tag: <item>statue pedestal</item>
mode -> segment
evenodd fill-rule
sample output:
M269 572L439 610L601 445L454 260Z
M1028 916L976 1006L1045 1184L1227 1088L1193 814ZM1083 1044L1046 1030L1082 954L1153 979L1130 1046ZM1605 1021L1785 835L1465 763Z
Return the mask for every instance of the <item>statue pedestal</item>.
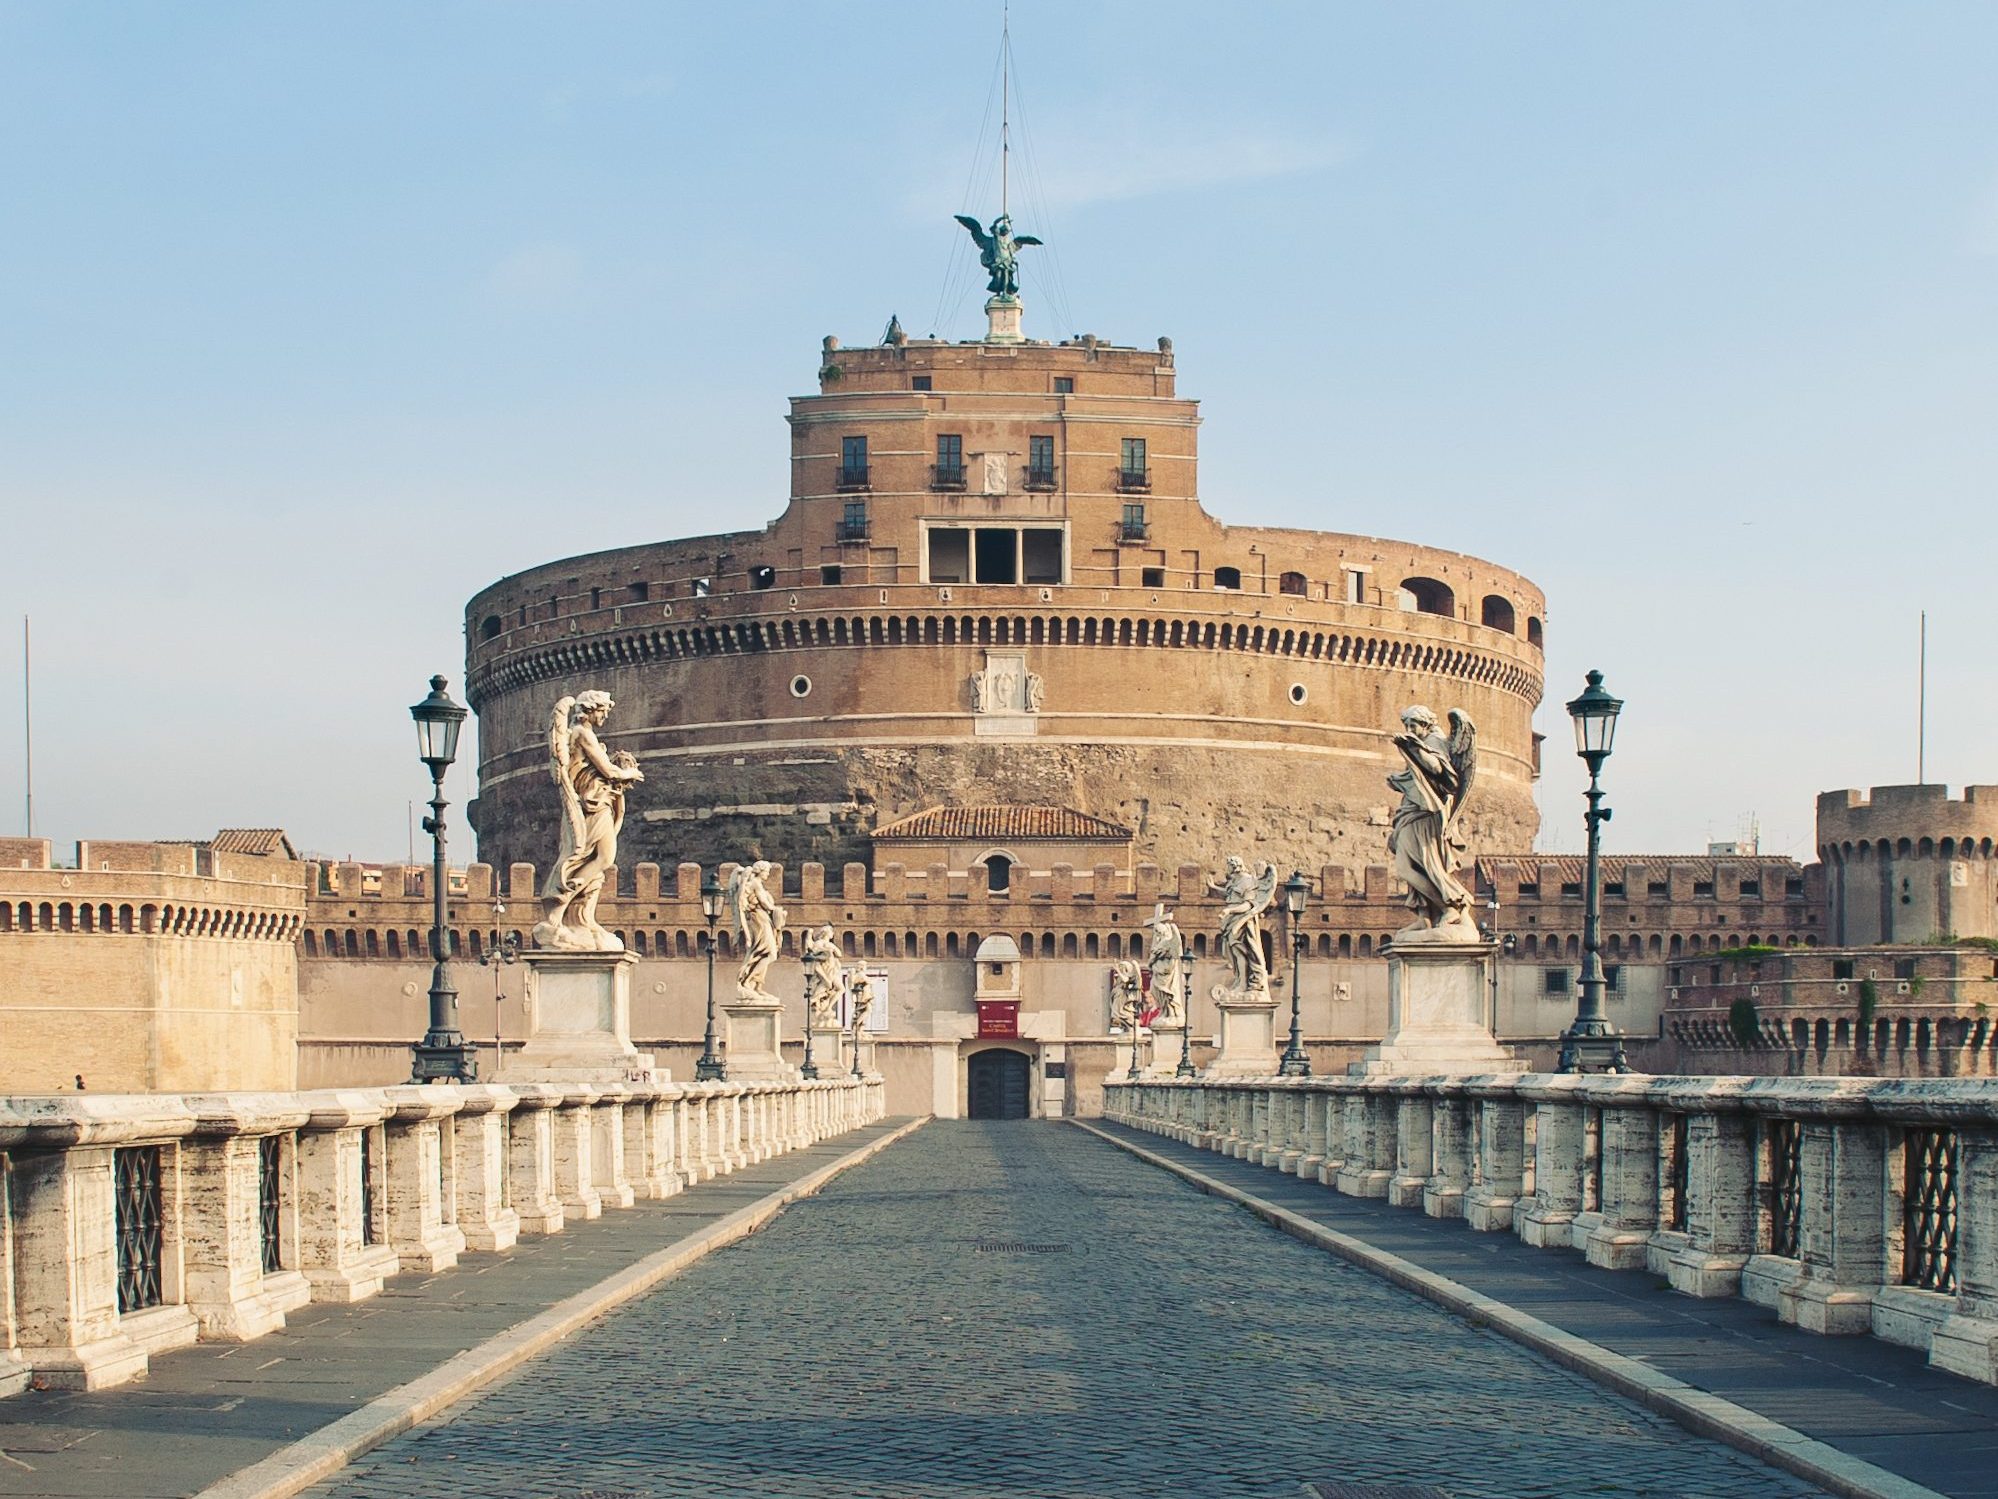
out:
M819 1079L834 1079L848 1075L849 1062L844 1045L847 1033L839 1027L828 1028L813 1026L810 1030L812 1064Z
M992 296L984 305L988 316L987 343L1024 343L1021 327L1023 306L1018 297L1000 294Z
M1528 1064L1497 1044L1492 1033L1494 944L1480 938L1436 937L1419 933L1396 937L1389 947L1390 1018L1387 1036L1348 1069L1352 1075L1410 1075L1524 1073Z
M1251 997L1246 994L1216 999L1220 1017L1218 1053L1200 1074L1206 1078L1267 1077L1277 1074L1278 1054L1274 1038L1275 999L1263 991Z
M783 1060L781 1047L783 1010L781 1004L739 1000L722 1006L726 1019L726 1044L725 1061L729 1081L792 1081L798 1079L798 1070Z
M519 1050L506 1058L501 1072L506 1081L595 1082L640 1081L667 1076L654 1070L651 1055L636 1052L629 1037L629 979L638 959L628 952L573 952L557 950L530 950L523 954L525 1038Z
M1185 1035L1183 1026L1155 1023L1151 1028L1151 1042L1147 1050L1147 1060L1141 1075L1147 1079L1171 1078L1174 1074L1181 1056Z

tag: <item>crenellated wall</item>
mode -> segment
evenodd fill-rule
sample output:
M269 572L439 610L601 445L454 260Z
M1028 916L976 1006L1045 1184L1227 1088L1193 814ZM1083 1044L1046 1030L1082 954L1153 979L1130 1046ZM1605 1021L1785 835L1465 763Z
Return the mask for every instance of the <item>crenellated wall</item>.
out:
M1998 937L1998 786L1965 786L1961 798L1951 798L1943 784L1920 784L1821 793L1817 803L1818 854L1828 870L1832 941L1842 944L1920 943L1950 936Z
M13 1093L70 1092L80 1086L92 1090L127 1091L294 1087L297 1079L298 953L306 905L306 865L292 861L226 853L197 845L79 842L74 867L55 867L47 840L8 840L0 875L0 1034L4 1034L4 1086Z

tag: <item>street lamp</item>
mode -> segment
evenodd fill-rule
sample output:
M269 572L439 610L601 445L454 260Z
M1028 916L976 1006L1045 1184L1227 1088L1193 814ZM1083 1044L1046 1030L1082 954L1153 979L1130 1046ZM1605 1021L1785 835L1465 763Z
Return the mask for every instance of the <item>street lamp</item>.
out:
M430 816L422 820L423 830L433 836L433 919L431 945L434 964L429 996L429 1027L422 1041L413 1046L412 1082L476 1081L476 1056L458 1027L458 996L448 972L447 881L443 778L455 758L460 731L469 711L448 697L446 676L432 676L429 696L410 709L418 732L419 756L434 778Z
M712 870L704 874L699 894L703 916L707 927L707 984L706 1013L703 1052L695 1065L696 1081L720 1081L726 1078L725 1064L716 1052L715 1011L715 984L716 926L723 904L723 891Z
M506 914L505 902L496 900L493 907L496 926L494 942L479 958L481 966L490 966L494 969L495 1050L493 1080L497 1081L501 1068L503 1053L501 1005L505 997L501 988L501 975L504 966L513 964L519 960L521 944L519 934L513 931L499 932L496 925Z
M1623 703L1603 690L1601 671L1590 670L1584 692L1566 705L1575 727L1577 753L1589 767L1590 781L1586 794L1587 849L1582 973L1577 1012L1571 1028L1562 1035L1558 1067L1561 1072L1629 1072L1620 1034L1603 1014L1604 977L1600 953L1600 826L1612 817L1612 809L1601 805L1603 794L1598 783L1600 769L1611 753L1617 720Z
M1309 894L1309 882L1301 871L1295 871L1282 887L1283 903L1292 946L1291 1020L1288 1044L1281 1058L1278 1071L1280 1076L1307 1077L1311 1075L1311 1063L1301 1041L1300 1000L1301 959L1307 939L1303 931L1301 920Z
M821 1074L814 1058L813 1021L809 984L806 995L804 1022L804 1049L800 1075L806 1080L817 1080ZM834 1058L834 1070L837 1071L839 1058Z
M1190 1054L1194 989L1194 956L1191 946L1182 939L1180 958L1182 981L1182 1052L1174 1073L1177 1078L1192 1078L1197 1076L1197 1070L1192 1063Z

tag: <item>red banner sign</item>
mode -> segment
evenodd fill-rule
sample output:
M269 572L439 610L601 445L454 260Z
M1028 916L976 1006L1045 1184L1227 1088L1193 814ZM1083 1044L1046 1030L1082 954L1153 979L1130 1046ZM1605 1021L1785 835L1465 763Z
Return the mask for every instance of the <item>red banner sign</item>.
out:
M1019 1001L978 1001L978 1038L983 1039L1018 1039L1018 1025Z

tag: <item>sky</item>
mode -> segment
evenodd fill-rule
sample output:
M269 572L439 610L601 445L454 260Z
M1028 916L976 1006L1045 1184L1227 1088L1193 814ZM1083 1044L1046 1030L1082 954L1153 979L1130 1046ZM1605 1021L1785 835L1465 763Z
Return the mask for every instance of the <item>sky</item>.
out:
M462 602L497 577L559 555L767 521L785 502L787 396L812 391L820 337L873 342L893 312L914 335L982 332L955 212L990 214L998 3L80 3L0 3L0 828L23 829L21 617L33 617L34 831L55 838L204 836L220 825L283 825L306 850L380 860L406 854L411 799L428 795L407 712L437 670L462 684ZM1224 520L1406 537L1518 568L1549 595L1542 849L1580 849L1583 776L1562 707L1595 666L1628 704L1606 777L1610 852L1694 852L1757 821L1765 850L1809 859L1817 791L1916 780L1918 615L1928 610L1927 779L1998 782L1998 698L1991 668L1998 442L1998 5L1970 4L1189 4L1016 0L1015 226L1050 242L1026 258L1027 333L1174 340L1182 391L1203 401L1201 499ZM469 742L446 794L472 794Z

